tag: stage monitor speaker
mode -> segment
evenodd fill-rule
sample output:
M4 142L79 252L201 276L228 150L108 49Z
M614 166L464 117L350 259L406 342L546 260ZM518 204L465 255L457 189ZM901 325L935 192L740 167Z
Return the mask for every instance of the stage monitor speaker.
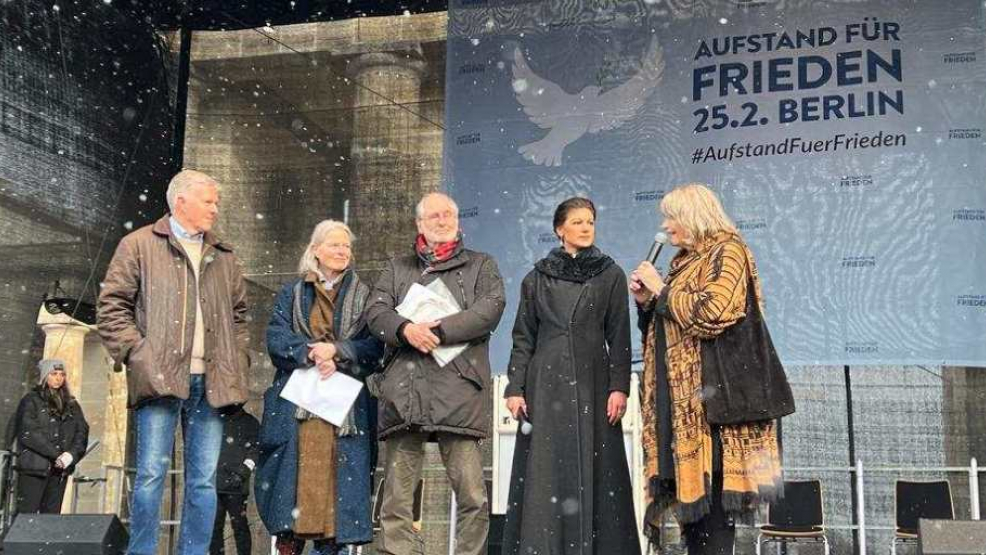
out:
M3 543L3 555L117 555L125 552L129 538L128 534L116 515L108 514L21 514L16 517Z
M969 521L926 519L919 519L919 555L986 555L986 521Z

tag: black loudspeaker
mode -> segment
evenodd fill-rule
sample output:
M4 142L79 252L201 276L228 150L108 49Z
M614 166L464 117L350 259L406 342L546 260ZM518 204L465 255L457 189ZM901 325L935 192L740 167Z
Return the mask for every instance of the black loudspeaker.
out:
M986 555L986 521L972 521L919 519L919 555Z
M72 514L68 515L46 514L20 514L15 519L3 543L3 555L119 555L125 552L130 537L116 515L106 514Z

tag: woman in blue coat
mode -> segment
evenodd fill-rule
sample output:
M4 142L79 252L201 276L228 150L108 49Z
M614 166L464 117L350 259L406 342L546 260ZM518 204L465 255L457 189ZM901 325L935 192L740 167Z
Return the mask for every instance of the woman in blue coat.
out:
M279 396L294 370L316 367L323 379L338 371L362 381L377 370L384 345L371 335L361 316L370 290L352 269L352 233L344 223L328 220L318 223L298 266L301 277L285 285L278 295L267 333L267 347L276 371L272 385L265 391L263 420L259 437L260 452L254 488L259 514L271 534L276 536L279 555L300 555L306 540L314 540L313 555L335 555L350 545L367 543L372 540L371 507L372 473L376 463L376 405L364 387L345 421L338 428Z

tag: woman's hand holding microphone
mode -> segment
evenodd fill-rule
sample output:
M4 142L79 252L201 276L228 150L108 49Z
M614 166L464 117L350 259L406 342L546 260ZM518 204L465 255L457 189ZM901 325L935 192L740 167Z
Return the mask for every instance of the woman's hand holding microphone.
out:
M644 305L655 297L660 295L666 285L663 278L650 261L643 261L638 266L630 275L629 282L629 288L636 302L640 305Z

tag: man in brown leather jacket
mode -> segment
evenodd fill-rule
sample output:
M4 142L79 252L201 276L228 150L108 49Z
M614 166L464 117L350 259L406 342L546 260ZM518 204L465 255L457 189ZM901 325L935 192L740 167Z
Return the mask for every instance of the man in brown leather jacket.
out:
M134 410L137 436L136 465L128 555L157 554L160 504L177 425L182 423L184 443L185 493L177 553L200 555L208 551L216 506L215 474L224 429L220 409L247 401L247 358L246 291L240 267L230 247L210 233L218 214L219 190L215 180L203 173L186 169L175 176L169 184L167 198L171 214L122 238L111 261L98 299L98 328L105 345L117 363L127 365L128 403Z
M440 193L427 194L417 206L418 235L413 253L393 259L383 271L363 313L372 332L386 343L386 368L368 383L379 399L379 438L386 441L386 478L380 517L382 532L377 551L383 554L404 555L413 551L412 512L414 486L420 478L425 443L431 435L437 439L444 464L458 504L456 554L477 555L483 551L490 521L479 440L489 436L491 421L489 339L504 310L504 285L495 262L489 255L464 248L458 224L458 210L451 198ZM415 282L424 285L440 279L456 299L462 311L435 322L411 322L395 310ZM438 346L466 344L468 348L444 366L440 366L430 353Z

